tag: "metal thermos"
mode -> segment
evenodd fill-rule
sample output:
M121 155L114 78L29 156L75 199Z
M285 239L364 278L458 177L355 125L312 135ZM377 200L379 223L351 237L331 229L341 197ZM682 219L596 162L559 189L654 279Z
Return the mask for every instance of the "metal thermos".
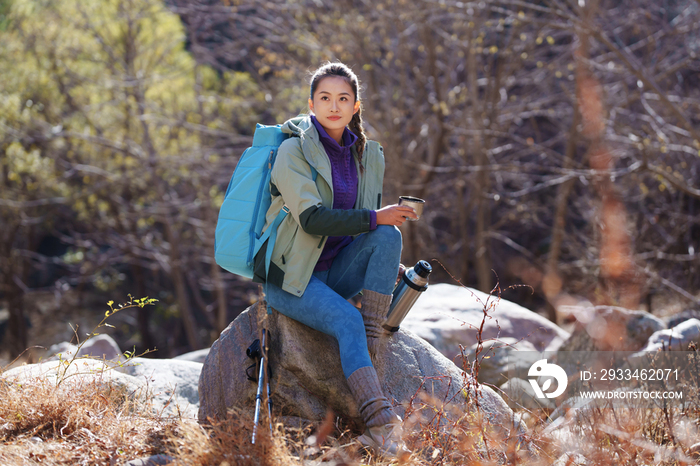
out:
M423 291L427 289L429 275L432 271L432 268L428 262L421 260L413 267L406 270L401 280L393 292L393 297L387 319L382 326L387 330L393 332L398 331L401 323Z

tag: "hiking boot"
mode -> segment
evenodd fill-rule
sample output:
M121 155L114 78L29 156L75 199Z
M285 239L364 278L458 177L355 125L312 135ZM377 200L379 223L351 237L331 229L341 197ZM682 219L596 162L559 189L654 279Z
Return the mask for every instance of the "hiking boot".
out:
M405 459L412 453L406 446L402 439L403 431L400 417L396 416L395 422L373 427L368 427L362 435L356 439L364 446L373 449L377 455L388 457L395 457L401 459Z

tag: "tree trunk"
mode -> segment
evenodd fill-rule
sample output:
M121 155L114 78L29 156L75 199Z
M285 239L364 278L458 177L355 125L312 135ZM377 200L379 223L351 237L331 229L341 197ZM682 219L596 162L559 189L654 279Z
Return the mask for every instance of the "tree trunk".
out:
M486 219L487 213L486 200L480 195L485 188L484 184L480 181L477 186L479 197L477 203L477 213L475 237L475 258L477 273L477 278L478 288L485 293L489 293L493 287L493 275L491 269L491 265L488 248Z
M217 300L217 326L216 330L220 333L226 328L229 322L228 321L226 297L226 292L220 267L212 259L212 276L214 283Z
M10 283L6 283L8 308L9 310L9 318L6 331L7 347L12 359L18 356L28 348L28 331L25 318L23 292L17 285L13 283L12 277L10 276Z
M474 196L476 196L476 205L477 209L475 231L475 256L474 261L476 266L477 282L477 288L486 293L491 291L493 282L486 235L487 225L486 217L487 213L487 202L483 195L488 187L488 172L477 173L475 177ZM479 88L477 82L477 72L476 47L474 43L475 32L473 30L467 54L468 62L467 80L471 98L469 109L470 118L469 119L474 127L474 135L472 140L473 162L475 166L485 168L487 161L484 151L483 138L483 124L481 110L485 107L479 97Z
M460 279L464 284L468 278L470 267L471 258L468 237L468 218L469 206L465 196L466 192L466 182L461 178L456 184L458 211L457 225L458 237L458 242L461 243L460 264Z
M7 342L7 348L10 353L12 359L18 356L28 348L28 331L26 323L24 304L24 291L16 282L20 272L21 266L20 262L21 258L9 251L9 257L4 261L6 265L4 277L4 290L8 305L9 317L5 334Z
M568 200L575 181L571 178L559 186L557 194L555 212L552 229L552 239L547 262L546 273L542 283L543 290L548 302L547 310L549 319L553 322L557 322L556 308L552 300L560 293L563 282L560 276L558 267L565 231ZM578 131L577 128L580 122L578 109L575 105L572 125L569 133L564 162L564 169L569 170L573 168L576 149Z
M627 212L612 178L605 173L614 168L614 155L605 142L605 118L603 108L602 88L598 80L590 70L589 60L590 40L589 34L590 28L579 31L579 46L575 53L576 59L576 93L582 121L582 134L589 143L588 155L587 159L592 169L602 173L594 179L594 186L600 198L600 240L599 255L600 261L599 294L602 298L601 304L617 304L630 309L635 309L639 302L640 296L631 249L632 247L627 222ZM585 23L592 24L597 7L597 1L587 2L583 11Z
M149 326L150 317L151 311L149 306L146 306L137 310L137 316L139 331L141 337L142 351L155 348L155 344ZM134 279L136 284L136 294L139 299L146 296L146 290L144 284L144 279L143 268L137 264L132 267ZM154 355L155 354L150 352L148 356Z
M13 359L21 354L28 347L28 334L24 306L24 292L15 279L21 275L22 259L15 251L15 240L20 231L20 225L7 222L4 226L1 237L0 262L1 266L0 271L0 293L4 294L7 301L9 316L5 333L6 347ZM8 216L12 216L14 212L10 212Z
M178 245L178 239L174 233L169 218L165 218L165 229L170 247L170 263L171 269L170 273L173 283L178 303L178 307L183 323L184 330L191 350L201 349L203 346L199 336L198 327L191 308L187 293L186 283L182 269L181 258Z

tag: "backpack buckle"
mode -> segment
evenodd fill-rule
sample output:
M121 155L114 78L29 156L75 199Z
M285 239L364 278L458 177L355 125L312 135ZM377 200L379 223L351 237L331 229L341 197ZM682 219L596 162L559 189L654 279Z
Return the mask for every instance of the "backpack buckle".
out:
M289 208L286 205L285 204L282 208L282 210L286 212L288 215L290 212Z

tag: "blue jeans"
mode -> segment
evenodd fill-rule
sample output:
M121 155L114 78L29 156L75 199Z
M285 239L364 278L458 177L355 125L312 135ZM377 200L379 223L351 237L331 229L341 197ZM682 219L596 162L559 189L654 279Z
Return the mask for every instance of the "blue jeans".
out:
M265 286L268 303L282 314L323 333L333 336L338 341L343 372L347 378L357 369L372 365L368 350L363 320L359 310L346 301L364 289L383 294L391 294L397 277L402 245L400 231L395 226L379 225L377 229L360 235L340 251L334 259L330 269L322 272L314 272L302 296L297 297L270 283Z

